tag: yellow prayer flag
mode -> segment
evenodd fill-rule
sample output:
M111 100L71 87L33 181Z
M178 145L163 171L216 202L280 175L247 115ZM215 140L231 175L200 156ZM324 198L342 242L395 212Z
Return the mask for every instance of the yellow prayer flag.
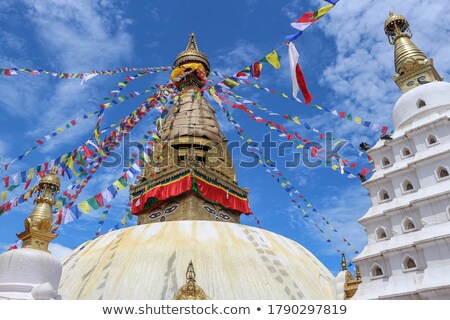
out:
M257 84L252 85L256 88L260 89L260 86Z
M90 212L91 210L87 201L84 201L82 202L77 205L80 210L84 213L86 214Z
M121 220L122 225L125 226L126 226L126 221L127 215L123 216L123 218Z
M336 170L340 167L337 165L333 165L332 168L334 170Z
M32 179L34 176L34 168L30 168L28 174L27 178L30 179Z
M298 117L297 116L293 118L293 121L299 125L301 125L301 124Z
M270 53L265 57L268 62L276 69L278 69L280 68L280 64L278 55L276 51L274 51Z
M356 116L355 119L355 123L360 124L361 124L362 120L361 118Z
M312 207L312 205L313 204L309 203L308 202L307 207Z
M57 128L56 131L58 132L62 132L65 131L61 128Z
M329 12L334 6L335 5L330 4L320 8L317 12L318 13L316 18L320 18Z
M99 139L99 132L97 128L95 128L94 133L94 137L98 144L100 142Z
M305 147L301 144L299 144L296 148L298 149L303 148Z
M281 95L285 98L289 98L286 94L282 93Z
M74 162L72 157L69 157L66 163L67 167L69 167L75 176L78 177L79 175L76 171L74 166Z
M121 102L125 101L124 100L124 98L122 97L118 97L118 100Z
M281 183L281 186L284 188L286 185L286 183Z
M5 202L7 195L8 191L3 191L1 194L1 201L4 202Z
M125 188L118 180L114 182L113 185L115 186L120 190L126 189Z

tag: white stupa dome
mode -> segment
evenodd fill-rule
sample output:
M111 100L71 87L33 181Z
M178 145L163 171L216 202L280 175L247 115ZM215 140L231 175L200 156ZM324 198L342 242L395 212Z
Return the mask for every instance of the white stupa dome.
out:
M450 83L437 81L439 82L433 82L419 86L405 93L399 98L394 107L393 114L393 124L395 129L397 129L416 120L424 117L431 113L439 113L450 109Z
M63 263L63 272L59 290L64 299L173 299L177 291L186 281L186 269L191 259L195 266L196 282L205 292L209 299L335 299L336 295L333 275L320 261L298 243L268 231L239 224L210 221L173 221L134 226L108 233L75 249Z

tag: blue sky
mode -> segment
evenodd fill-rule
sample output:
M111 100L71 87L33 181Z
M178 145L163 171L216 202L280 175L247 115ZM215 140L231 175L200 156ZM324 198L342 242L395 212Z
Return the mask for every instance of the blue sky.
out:
M275 1L250 0L242 1L110 1L3 0L0 21L0 68L25 68L76 73L125 67L169 66L185 47L190 33L195 31L200 49L208 55L212 70L231 75L263 57L283 44L284 36L296 31L289 25L304 12L316 10L327 3L319 0ZM409 20L413 33L413 40L428 56L433 57L438 71L447 79L450 73L450 9L440 0L419 0L341 0L329 14L307 29L295 43L300 54L300 62L315 103L340 110L377 123L391 125L391 110L401 93L391 79L393 72L393 47L389 45L383 31L383 24L390 11L401 13ZM337 229L338 233L330 231L317 214L310 216L330 238L331 244L324 241L320 232L302 217L298 209L291 204L289 196L263 168L244 169L237 165L242 156L234 153L240 186L250 187L250 204L262 227L297 241L311 251L334 273L338 271L340 257L336 249L344 249L350 259L355 256L341 239L346 237L360 252L367 241L365 233L357 221L371 205L367 193L358 179L352 179L323 166L313 170L304 167L284 168L282 159L276 158L279 168L304 195ZM0 146L1 164L9 161L35 145L34 141L50 133L70 120L98 110L98 106L125 74L99 76L80 86L80 79L58 79L48 75L33 76L21 73L14 77L0 76ZM373 145L379 136L377 132L281 97L241 85L234 92L276 112L296 115L322 132L333 131L334 137L349 140L356 146L363 141ZM1 176L19 172L74 149L91 136L96 120L92 117L53 139L20 161L14 163L7 172L1 171ZM102 209L61 227L52 250L58 255L63 255L83 242L91 239L98 228L98 220ZM0 216L0 251L16 241L15 233L23 231L23 220L34 207L28 202ZM266 64L257 83L280 92L291 93L291 86L287 58L287 48L280 48L282 69L276 70ZM100 191L118 178L123 168L101 168L78 198L81 202ZM266 126L254 122L239 110L232 110L233 116L253 140L259 141L268 130ZM107 111L104 123L109 124L129 113L144 100L141 96ZM114 200L104 230L108 230L123 216L128 197L126 190ZM157 83L166 83L169 73L159 73L139 78L128 87L126 92L144 90ZM283 119L258 113L313 141L318 136ZM218 107L213 104L223 131L230 140L240 140ZM352 149L345 148L341 155L357 163L367 166L367 162ZM147 118L130 136L136 140L149 128L151 121ZM8 194L7 201L23 192L23 186ZM257 225L252 217L242 217L242 224ZM63 188L67 188L70 180L62 178ZM275 134L273 140L284 141Z

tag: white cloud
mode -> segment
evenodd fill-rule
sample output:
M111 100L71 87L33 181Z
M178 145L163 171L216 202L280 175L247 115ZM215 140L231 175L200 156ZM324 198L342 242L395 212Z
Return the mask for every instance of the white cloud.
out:
M53 256L60 260L61 261L69 254L71 253L73 249L69 248L57 243L51 242L49 245L49 250Z
M255 61L255 59L262 57L265 53L253 44L242 40L238 40L232 48L221 48L220 52L216 56L215 66L217 64L217 70L222 73L226 75L232 75L238 71L236 68L240 68L243 69Z
M69 72L73 72L94 67L102 67L114 65L118 62L128 60L132 49L132 40L130 35L122 29L131 21L123 18L121 10L109 1L91 1L87 0L63 2L54 0L28 0L24 2L28 5L28 14L35 29L42 41L43 47L51 53L56 55L59 64L66 68L70 68Z

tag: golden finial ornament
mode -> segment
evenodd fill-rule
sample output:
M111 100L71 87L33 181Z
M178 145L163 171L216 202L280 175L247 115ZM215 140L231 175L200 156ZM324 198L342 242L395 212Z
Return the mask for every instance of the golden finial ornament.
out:
M204 53L199 51L194 32L192 32L189 39L186 49L178 54L175 60L174 65L176 68L186 63L202 63L209 75L210 65L207 57Z
M56 196L60 188L60 181L57 175L53 172L44 175L37 186L38 194L34 201L35 207L28 218L26 218L24 224L26 230L16 236L23 241L22 246L24 248L31 248L48 252L48 246L50 241L57 237L57 234L52 233L53 226L52 219L52 207L56 202Z
M353 275L348 269L347 264L347 260L343 251L341 254L341 270L346 273L345 274L344 293L344 300L348 300L352 298L356 292L360 283L361 283L361 275L358 266L356 266L356 279Z
M341 269L342 271L346 271L347 269L347 264L345 254L343 251L341 254Z
M361 279L361 275L360 271L359 266L356 265L355 270L356 276L356 280L357 280L361 281L362 277Z
M195 280L196 276L193 263L194 262L190 261L186 273L186 284L181 287L177 292L175 296L175 300L207 300L206 292L201 288L197 285Z
M186 49L178 54L175 60L174 65L175 68L171 75L171 79L175 84L178 90L183 91L187 89L193 88L197 90L205 85L207 77L210 71L210 67L208 59L204 53L199 51L194 32L190 36Z
M427 57L412 41L412 32L408 22L404 16L390 12L388 17L384 25L384 30L390 44L394 46L394 60L396 73L392 78L403 92L407 92L411 89L420 85L435 81L442 81L442 77L438 73L434 67L432 59Z

